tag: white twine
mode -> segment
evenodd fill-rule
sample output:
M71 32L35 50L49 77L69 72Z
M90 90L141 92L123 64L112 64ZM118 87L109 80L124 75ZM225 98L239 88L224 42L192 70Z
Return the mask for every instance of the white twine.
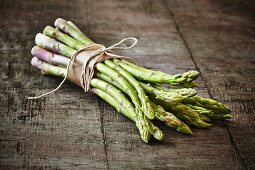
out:
M100 44L94 44L87 46L84 48L76 52L71 58L67 66L67 73L66 73L64 78L60 84L53 90L49 92L43 94L39 96L32 97L28 97L28 100L32 100L40 98L53 93L60 89L63 84L67 79L68 75L68 71L70 68L72 62L75 58L80 52L88 49L89 48L99 45L103 47L99 49L92 52L88 57L90 59L98 55L103 56L101 55L105 54L112 57L112 58L116 57L120 57L119 56L112 53L112 50L126 50L131 48L135 46L137 42L137 39L133 37L129 37L123 39L117 43L111 46L106 48L106 47ZM85 74L87 64L84 64L82 68L82 72L80 78L80 83L82 87L85 91L85 92L89 91L87 89L87 85L85 82L86 77ZM129 40L133 40L134 41L132 44L132 45L125 47L117 46Z

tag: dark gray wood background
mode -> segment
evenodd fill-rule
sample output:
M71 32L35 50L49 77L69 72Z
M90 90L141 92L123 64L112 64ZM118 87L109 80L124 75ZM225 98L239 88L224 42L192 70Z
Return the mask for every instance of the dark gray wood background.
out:
M0 85L0 169L42 169L46 168L69 169L136 169L140 168L151 169L174 169L178 168L199 169L255 169L255 22L255 3L251 1L235 0L201 0L197 1L179 0L131 0L127 1L117 0L79 0L71 1L59 0L55 1L47 0L0 0ZM228 105L233 112L234 118L228 122L216 122L214 126L206 130L192 129L195 133L191 137L178 133L174 130L159 124L160 128L166 133L166 139L162 142L152 140L148 145L142 142L135 125L125 117L99 98L92 94L84 94L82 89L68 82L56 93L39 100L28 101L26 97L50 91L60 83L60 78L41 75L39 71L30 65L31 56L30 51L34 44L34 36L43 30L46 25L53 25L54 20L59 17L73 21L90 37L96 42L109 46L125 37L132 36L137 37L139 41L135 48L119 53L134 57L139 63L145 67L173 74L193 69L201 71L198 90L200 95L216 99Z

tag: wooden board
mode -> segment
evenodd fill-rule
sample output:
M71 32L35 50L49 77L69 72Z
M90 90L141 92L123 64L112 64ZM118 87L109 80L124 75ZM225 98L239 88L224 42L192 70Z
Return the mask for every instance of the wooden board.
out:
M2 59L0 63L0 92L0 169L40 168L79 169L139 169L173 169L177 168L198 169L255 169L255 143L254 102L255 64L254 14L249 5L251 1L212 1L208 0L200 1L163 1L141 0L121 1L117 0L105 1L94 0L58 1L9 1L0 2L0 55ZM34 37L37 32L41 32L46 25L52 25L56 17L62 17L73 21L90 37L96 42L109 46L126 37L133 36L139 39L137 46L131 50L118 52L122 54L134 57L144 67L163 71L172 74L194 69L201 71L201 76L198 80L199 86L199 94L205 97L212 97L229 105L235 117L227 123L218 122L212 127L205 130L193 129L194 135L190 137L178 133L174 130L157 123L167 136L163 143L153 140L148 144L143 143L140 138L136 127L133 123L106 103L92 94L84 94L81 89L70 83L66 83L57 93L35 101L28 101L27 97L31 95L46 92L56 87L61 79L48 76L42 76L39 71L30 66L31 55L30 51L34 44Z

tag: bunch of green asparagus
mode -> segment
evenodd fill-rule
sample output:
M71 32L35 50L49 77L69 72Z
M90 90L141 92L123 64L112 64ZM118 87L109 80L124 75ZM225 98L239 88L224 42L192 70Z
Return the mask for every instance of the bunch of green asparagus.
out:
M108 59L95 65L96 71L90 83L92 87L91 92L97 95L107 102L134 122L138 129L141 137L144 142L148 143L152 135L158 140L162 140L164 136L163 132L150 121L154 119L164 122L166 125L175 129L179 132L187 134L193 134L188 125L200 128L206 128L211 126L211 120L223 120L231 118L230 111L225 105L214 100L198 96L196 90L192 89L197 84L193 81L199 76L199 72L195 71L190 71L180 74L170 75L159 71L155 71L144 68L123 59ZM70 58L79 50L89 45L94 44L94 42L84 35L76 25L70 21L59 18L54 22L55 28L47 26L42 33L38 33L35 38L36 46L32 48L31 52L34 57L31 62L33 66L41 70L41 73L63 77L67 74L67 66L70 62Z

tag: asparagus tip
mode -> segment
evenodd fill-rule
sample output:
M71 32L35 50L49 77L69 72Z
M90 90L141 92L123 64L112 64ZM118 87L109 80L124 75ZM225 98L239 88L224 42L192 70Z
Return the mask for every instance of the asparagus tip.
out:
M211 126L212 124L204 122L204 121L200 119L197 121L197 125L201 128L206 128Z
M161 140L160 141L164 139L164 133L159 129L157 129L153 135L157 140Z
M222 118L225 119L231 119L233 116L230 114L225 114L225 116L224 114Z
M47 34L45 33L48 32L50 30L56 30L54 28L50 26L46 26L43 31L43 34Z
M47 37L47 36L41 33L37 33L35 37L35 43L37 44L41 44L39 43L40 41L41 40L49 37Z
M31 54L34 55L35 55L39 47L38 46L34 46L31 50Z
M41 63L39 63L40 61L37 57L33 57L31 61L31 65L35 67L39 64Z
M190 127L183 123L175 129L178 130L176 131L183 133L191 135L193 134L190 128L188 128Z
M151 135L148 131L144 131L144 133L141 133L141 137L144 142L147 143L148 143L151 137Z

